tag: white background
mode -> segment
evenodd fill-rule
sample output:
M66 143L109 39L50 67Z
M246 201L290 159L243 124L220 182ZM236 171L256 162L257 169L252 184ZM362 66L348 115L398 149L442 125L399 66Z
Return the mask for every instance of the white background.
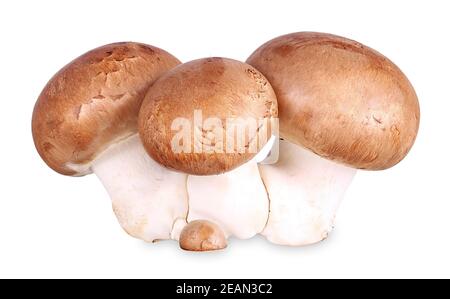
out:
M421 5L410 1L271 1L108 1L16 1L0 1L0 89L1 93L0 126L1 130L0 243L0 277L136 277L159 278L188 277L231 278L366 277L450 277L450 140L450 101L448 89L450 85L450 10L446 1L423 1ZM291 248L272 245L260 237L245 241L231 240L228 250L216 253L197 254L181 251L173 240L150 245L128 237L120 228L113 214L107 194L95 176L76 178L62 176L49 169L36 153L31 136L31 114L35 100L48 79L63 65L88 50L107 43L126 40L145 42L165 49L184 61L207 56L222 56L243 60L262 43L279 35L297 31L322 31L350 37L376 49L390 58L405 72L415 87L421 106L421 127L416 143L406 159L392 169L380 172L359 172L350 189L338 214L336 229L326 241L305 248Z

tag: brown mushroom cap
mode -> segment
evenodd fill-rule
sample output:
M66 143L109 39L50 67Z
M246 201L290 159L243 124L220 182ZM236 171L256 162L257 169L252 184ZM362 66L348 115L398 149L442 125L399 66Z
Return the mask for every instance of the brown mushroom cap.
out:
M356 168L378 170L389 168L403 159L412 146L418 131L420 114L418 100L412 85L398 67L379 53L357 42L341 37L323 33L301 32L278 37L264 44L246 60L265 75L275 90L278 99L281 136L312 151L321 156Z
M234 143L229 143L231 151L227 149L225 135L226 127L222 136L212 128L206 128L195 123L194 118L194 110L201 111L203 121L210 118L218 119L224 127L227 123L227 119L240 118L245 126L255 120L271 119L277 115L277 107L276 98L273 90L265 78L250 65L234 60L223 58L206 58L189 62L176 67L161 77L148 92L142 105L139 117L139 132L144 146L151 157L156 161L169 168L186 173L198 175L208 175L226 172L238 166L251 159L256 153L249 150L239 152L236 133ZM178 152L173 150L172 142L178 131L173 129L172 125L175 120L181 118L186 120L191 127L191 133L189 137L192 142L187 151ZM270 121L268 126L264 126L254 134L248 129L245 133L245 148L248 149L250 142L255 140L255 136L265 130L270 138ZM203 149L212 145L209 151ZM194 149L201 148L200 152Z
M111 143L137 132L137 118L142 101L149 86L163 73L180 63L174 56L156 47L138 43L125 42L106 45L92 50L79 57L60 70L47 84L40 95L34 109L32 121L32 131L35 144L38 151L43 160L54 170L64 175L80 175L85 173L79 173L67 165L76 165L88 163Z
M204 220L196 220L187 224L183 229L180 235L179 242L180 247L185 250L194 251L205 251L218 250L223 249L227 247L227 241L225 236L223 232L219 226L212 222Z

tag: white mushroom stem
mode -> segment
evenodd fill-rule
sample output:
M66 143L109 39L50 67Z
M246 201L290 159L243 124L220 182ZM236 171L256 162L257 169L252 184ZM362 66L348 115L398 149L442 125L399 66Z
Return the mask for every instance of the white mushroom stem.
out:
M150 242L162 239L177 239L182 228L185 224L188 206L186 187L187 175L169 170L161 166L149 157L139 139L138 135L134 135L118 143L109 148L93 161L91 168L103 184L111 198L114 211L121 225L126 232L135 237Z
M189 176L188 180L189 208L188 221L202 219L212 221L221 227L227 237L232 235L242 239L249 238L259 233L264 229L267 219L269 205L265 189L258 171L258 167L256 162L249 162L234 170L220 175L202 176Z
M262 160L268 155L273 144L274 138L272 138L251 161L244 164L233 170L223 174L206 176L189 176L187 186L189 198L189 207L188 220L189 222L200 219L215 222L224 232L227 237L232 236L242 239L250 238L257 234L262 232L267 222L269 210L269 203L266 190L261 179L257 163Z
M262 178L266 187L270 200L270 210L268 222L262 234L271 242L284 245L300 246L314 243L322 240L327 237L332 228L336 211L343 197L355 174L356 170L323 158L301 147L284 140L280 140L279 149L279 161L275 164L259 165Z

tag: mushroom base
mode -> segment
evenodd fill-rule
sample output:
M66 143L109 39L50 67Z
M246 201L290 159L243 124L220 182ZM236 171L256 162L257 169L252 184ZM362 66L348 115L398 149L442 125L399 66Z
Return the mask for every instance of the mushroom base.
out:
M256 164L260 160L254 159L232 171L220 175L210 176L192 176L172 171L160 165L148 156L137 134L111 146L91 163L90 167L103 184L111 198L113 209L123 229L132 236L150 242L167 239L179 240L181 234L187 223L196 220L208 220L217 223L217 230L221 230L225 238L232 235L242 239L250 238L256 234L261 233L271 242L284 245L300 246L315 243L325 238L332 228L334 216L345 191L351 182L356 170L322 158L294 144L281 140L279 146L280 157L276 164Z
M318 242L326 238L332 229L335 214L340 203L357 170L325 159L301 147L280 139L279 150L280 155L277 163L267 165L259 164L260 171L270 199L270 210L267 225L262 233L270 242L283 245L300 246Z

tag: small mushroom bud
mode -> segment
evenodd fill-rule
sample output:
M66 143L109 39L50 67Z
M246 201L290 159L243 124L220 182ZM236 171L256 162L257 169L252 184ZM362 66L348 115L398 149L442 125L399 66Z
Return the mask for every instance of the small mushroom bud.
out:
M180 235L179 243L181 248L185 250L194 251L207 251L218 250L223 249L227 247L227 241L225 235L218 225L212 222L205 220L195 220L186 225L182 231Z

